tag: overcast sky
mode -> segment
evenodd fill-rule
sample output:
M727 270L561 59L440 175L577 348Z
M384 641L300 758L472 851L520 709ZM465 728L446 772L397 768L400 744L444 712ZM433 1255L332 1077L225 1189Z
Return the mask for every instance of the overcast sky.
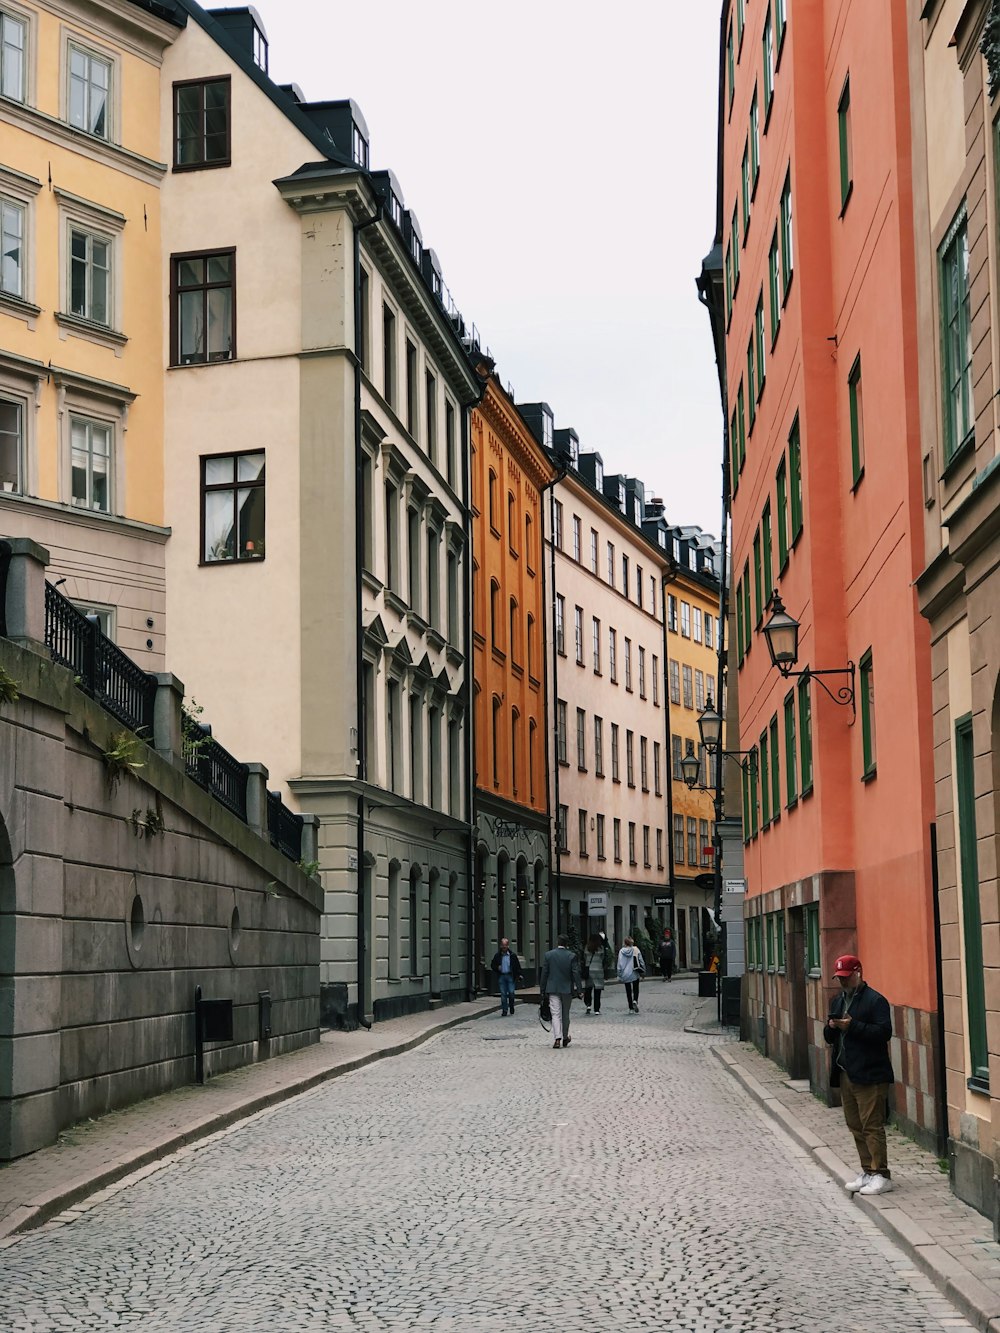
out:
M720 517L721 410L708 317L698 300L694 281L714 235L719 0L616 0L503 0L491 5L452 0L255 0L270 39L270 74L279 82L297 82L309 101L354 97L369 124L372 169L392 168L467 322L474 322L518 401L548 401L558 426L575 426L584 449L600 451L607 471L634 474L666 502L668 519L718 532Z

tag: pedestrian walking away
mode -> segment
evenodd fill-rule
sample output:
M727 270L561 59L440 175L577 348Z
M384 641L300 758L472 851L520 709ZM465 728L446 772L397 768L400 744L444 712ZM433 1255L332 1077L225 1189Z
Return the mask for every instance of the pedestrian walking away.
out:
M576 953L569 948L569 938L562 933L557 940L557 947L544 954L540 982L540 993L549 999L552 1015L553 1049L570 1046L570 1010L573 997L579 995L582 987L580 968Z
M659 960L662 977L664 981L672 981L676 955L676 948L671 929L666 927L663 932L663 936L659 945Z
M585 947L582 972L584 987L584 1001L587 1015L591 1013L592 1006L594 1015L600 1015L602 995L606 977L605 970L606 964L605 955L607 948L606 942L599 933L589 938Z
M511 950L509 939L505 937L500 940L500 947L491 962L491 970L498 978L499 991L501 1003L501 1016L506 1016L514 1012L514 997L516 985L524 982L523 972L517 955Z
M624 983L627 1001L631 1012L638 1013L639 982L645 973L645 963L640 949L636 946L633 937L626 936L618 955L617 964L617 973L620 980Z
M833 998L823 1036L831 1048L830 1085L840 1088L845 1119L858 1149L861 1171L857 1177L844 1184L848 1192L869 1195L881 1194L894 1188L887 1160L886 1126L887 1100L894 1077L889 1051L892 1028L890 1007L886 999L865 982L861 960L855 955L842 955L835 960L834 973L840 984L840 993Z

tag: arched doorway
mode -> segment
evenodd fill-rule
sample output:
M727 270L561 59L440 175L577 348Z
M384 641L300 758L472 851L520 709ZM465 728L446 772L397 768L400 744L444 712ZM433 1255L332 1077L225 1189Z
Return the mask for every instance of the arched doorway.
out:
M441 879L440 870L434 866L429 873L429 970L431 999L439 999L441 994L441 966L442 940L441 903Z

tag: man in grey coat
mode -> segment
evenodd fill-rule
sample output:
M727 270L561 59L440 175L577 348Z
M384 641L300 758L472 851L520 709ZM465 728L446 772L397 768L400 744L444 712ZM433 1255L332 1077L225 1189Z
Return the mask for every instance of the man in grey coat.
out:
M567 1047L570 1043L570 1010L573 997L580 994L582 981L577 955L569 947L569 938L565 935L559 935L556 948L548 951L544 956L540 981L540 993L549 998L552 1015L553 1048Z

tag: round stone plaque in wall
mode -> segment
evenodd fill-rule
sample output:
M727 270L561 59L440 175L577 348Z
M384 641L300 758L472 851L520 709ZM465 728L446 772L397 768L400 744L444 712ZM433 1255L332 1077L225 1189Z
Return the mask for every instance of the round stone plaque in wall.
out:
M141 896L136 892L132 898L129 917L126 923L126 938L129 957L133 967L139 967L141 963L141 952L146 927L144 906Z
M228 943L231 962L235 965L242 935L241 919L238 904L233 909L230 922L228 936Z

